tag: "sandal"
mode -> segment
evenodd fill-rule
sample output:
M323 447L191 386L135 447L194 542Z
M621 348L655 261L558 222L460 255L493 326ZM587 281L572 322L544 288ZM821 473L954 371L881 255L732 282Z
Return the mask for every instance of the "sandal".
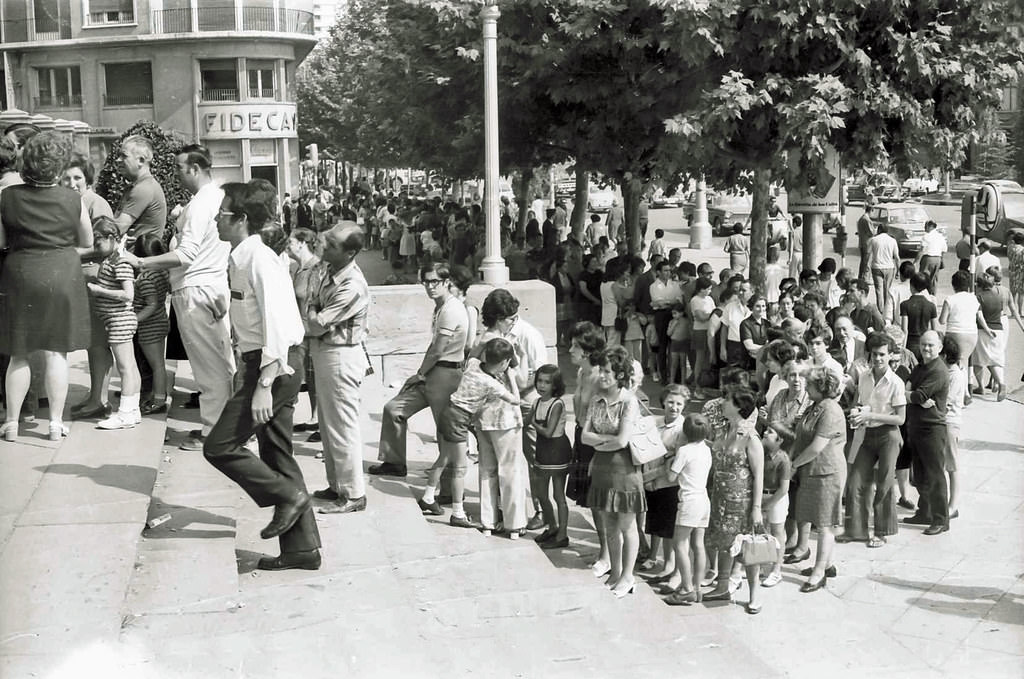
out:
M871 536L866 543L867 548L879 548L885 545L887 541L884 537L876 536Z

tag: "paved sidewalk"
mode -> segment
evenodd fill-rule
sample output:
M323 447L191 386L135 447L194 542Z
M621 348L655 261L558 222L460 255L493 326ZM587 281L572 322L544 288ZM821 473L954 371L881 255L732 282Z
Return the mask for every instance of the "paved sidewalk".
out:
M413 501L435 449L426 413L412 421L408 480L372 479L366 513L318 517L326 558L322 571L269 573L252 570L259 555L277 548L257 538L271 511L258 509L196 453L161 447L162 421L152 420L133 432L97 432L82 422L59 448L36 442L0 447L4 465L0 578L4 588L0 642L0 677L330 677L357 673L363 677L423 676L570 677L724 676L791 677L1024 677L1024 408L1014 402L980 402L969 409L964 431L962 516L949 533L928 539L916 527L903 530L883 550L848 544L837 548L838 575L821 593L799 594L796 567L786 566L784 583L765 593L765 609L758 617L743 613L744 590L733 603L670 609L645 584L625 600L615 600L585 566L597 548L588 517L573 510L570 549L545 554L527 538L516 542L449 527L445 517L423 519ZM375 459L380 408L393 390L369 383L364 388L364 458ZM325 485L316 445L301 443L297 450L311 490ZM174 408L169 423L172 445L191 427L196 412ZM147 515L172 514L170 522L142 531ZM468 509L477 510L474 491Z

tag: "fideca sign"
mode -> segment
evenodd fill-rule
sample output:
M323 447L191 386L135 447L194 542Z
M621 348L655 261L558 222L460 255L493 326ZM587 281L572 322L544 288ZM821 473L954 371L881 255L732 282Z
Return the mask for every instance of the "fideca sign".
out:
M202 138L207 139L297 138L296 121L296 106L292 104L231 104L229 105L202 105L199 110Z

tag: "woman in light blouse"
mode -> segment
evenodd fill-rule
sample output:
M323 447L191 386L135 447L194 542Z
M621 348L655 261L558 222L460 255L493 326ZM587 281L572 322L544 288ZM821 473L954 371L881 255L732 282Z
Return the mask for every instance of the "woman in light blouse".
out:
M800 488L797 494L796 521L800 527L801 541L790 558L801 560L809 555L807 536L812 523L818 527L817 553L814 566L801 572L809 578L801 587L801 592L809 593L825 587L827 577L836 575L831 562L835 541L835 528L842 523L841 499L847 472L844 451L846 439L846 420L837 399L841 391L841 384L834 372L826 368L814 368L807 377L807 390L812 403L797 427L793 449L796 453L793 460L794 473L799 475Z
M779 375L786 383L786 388L779 392L768 406L767 415L767 426L777 433L781 443L780 447L792 459L794 452L793 447L796 437L796 431L798 424L811 403L806 387L806 364L793 359L783 365ZM790 484L789 499L789 511L786 523L787 544L786 548L787 556L796 549L798 532L799 527L795 519L796 494L798 486L795 481ZM806 544L807 535L802 536Z

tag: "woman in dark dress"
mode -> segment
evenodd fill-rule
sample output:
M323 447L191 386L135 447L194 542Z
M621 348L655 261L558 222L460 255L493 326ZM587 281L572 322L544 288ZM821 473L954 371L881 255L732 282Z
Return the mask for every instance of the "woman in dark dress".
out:
M67 352L87 348L90 341L89 306L79 253L91 251L93 241L91 225L80 196L72 190L58 185L62 173L70 158L70 142L57 132L43 132L27 141L22 156L24 185L8 186L0 195L0 248L10 247L0 278L0 353L12 356L6 377L7 420L0 429L0 438L14 442L18 433L18 416L30 384L29 354L41 351L45 364L45 385L50 408L49 438L55 441L68 434L62 418L68 385Z

